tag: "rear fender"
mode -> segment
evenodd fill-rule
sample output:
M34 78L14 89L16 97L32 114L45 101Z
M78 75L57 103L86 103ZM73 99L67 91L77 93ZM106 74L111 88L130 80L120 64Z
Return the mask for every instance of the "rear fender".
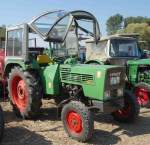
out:
M12 62L10 63L6 63L4 70L4 75L6 78L9 74L9 73L13 67L17 66L22 68L24 71L25 69L26 68L24 63L20 63Z

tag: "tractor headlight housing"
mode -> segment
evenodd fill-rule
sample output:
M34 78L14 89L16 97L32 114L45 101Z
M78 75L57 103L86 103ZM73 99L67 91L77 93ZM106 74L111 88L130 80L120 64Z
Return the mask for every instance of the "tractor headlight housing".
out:
M109 99L118 97L122 97L124 94L124 89L123 88L119 88L119 89L110 90L106 90L104 93L104 96L106 100Z
M111 98L111 94L110 90L108 90L104 92L105 99L110 99Z
M119 88L117 91L117 96L123 96L124 92L124 89L123 88Z

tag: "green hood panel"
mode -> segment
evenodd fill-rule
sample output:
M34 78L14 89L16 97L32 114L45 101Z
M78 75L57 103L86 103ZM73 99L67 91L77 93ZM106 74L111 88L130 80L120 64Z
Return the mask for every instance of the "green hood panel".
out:
M92 65L88 64L76 64L74 65L62 65L59 67L63 67L63 66L67 67L71 67L72 71L78 71L78 73L83 73L83 71L86 73L90 73L86 71L89 71L95 72L101 70L102 71L106 71L108 69L119 67L114 65L113 66L111 65L94 65L90 64ZM81 69L82 67L82 71Z
M140 59L138 60L129 60L128 63L130 65L141 65L139 64L143 65L142 64L146 65L150 65L150 59Z

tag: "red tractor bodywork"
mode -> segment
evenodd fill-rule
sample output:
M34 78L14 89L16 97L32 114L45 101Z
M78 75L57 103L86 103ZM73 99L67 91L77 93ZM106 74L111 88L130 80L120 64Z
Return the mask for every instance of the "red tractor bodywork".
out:
M6 96L6 77L5 79L4 74L5 60L5 49L1 48L0 49L0 80L2 84L2 91L4 93L2 93L5 100Z
M4 49L0 49L0 76L3 76L4 72L4 67L5 63L4 65L5 61L5 50Z

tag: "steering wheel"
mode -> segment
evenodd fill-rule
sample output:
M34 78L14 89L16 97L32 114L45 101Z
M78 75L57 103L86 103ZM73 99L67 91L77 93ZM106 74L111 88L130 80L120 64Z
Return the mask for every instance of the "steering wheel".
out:
M103 65L104 63L100 61L92 60L88 61L84 63L86 64L99 65Z

